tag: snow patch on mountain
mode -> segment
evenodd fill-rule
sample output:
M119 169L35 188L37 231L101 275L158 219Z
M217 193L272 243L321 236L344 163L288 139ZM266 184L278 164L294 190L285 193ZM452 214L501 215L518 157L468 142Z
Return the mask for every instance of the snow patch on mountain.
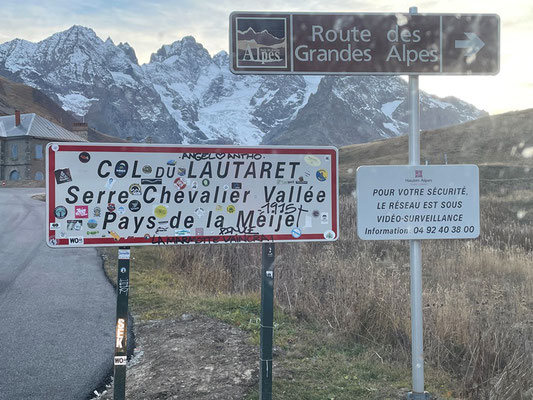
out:
M404 100L405 99L398 99L400 100L396 100L383 104L381 107L381 112L387 116L388 118L393 119L392 115L397 108Z
M207 50L191 36L164 45L151 56L149 64L139 65L134 49L127 43L114 44L111 38L103 42L92 29L76 25L36 43L18 39L0 44L0 75L38 88L69 111L86 118L90 125L101 131L122 137L132 136L134 140L145 141L150 135L155 142L196 144L211 143L252 145L273 143L284 144L329 144L340 145L363 142L405 133L407 127L406 82L397 77L364 77L280 75L234 75L229 70L229 55L224 50L211 57ZM421 92L421 126L434 128L473 119L484 114L472 106L455 98L440 99Z
M98 101L97 97L89 99L80 93L70 93L64 96L60 95L57 96L62 104L63 109L70 111L79 116L85 116L91 105L91 104Z

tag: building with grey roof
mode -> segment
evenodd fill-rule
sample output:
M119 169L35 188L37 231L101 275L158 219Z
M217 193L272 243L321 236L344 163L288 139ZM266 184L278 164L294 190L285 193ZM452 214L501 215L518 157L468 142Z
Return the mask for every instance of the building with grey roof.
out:
M0 180L44 180L45 167L44 151L48 142L69 141L67 142L87 142L87 125L80 123L75 124L74 129L76 133L63 128L34 113L28 114L22 114L17 110L14 115L0 116Z

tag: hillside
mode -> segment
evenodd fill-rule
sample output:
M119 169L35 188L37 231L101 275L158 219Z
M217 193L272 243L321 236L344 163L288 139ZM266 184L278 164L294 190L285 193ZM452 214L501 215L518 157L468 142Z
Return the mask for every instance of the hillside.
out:
M12 82L0 76L0 115L10 115L14 114L15 110L19 110L23 113L35 113L45 118L66 129L71 130L74 122L79 122L79 119L63 109L59 106L42 92L25 84ZM88 136L89 141L94 142L125 142L125 140L117 137L111 136L89 127Z
M79 122L77 118L73 117L71 114L64 110L42 92L39 90L21 83L16 83L0 76L0 115L5 115L14 114L15 109L19 110L23 113L35 113L44 117L58 125L67 129L71 129L73 122Z
M513 183L533 189L533 109L529 109L482 118L451 127L421 132L421 164L444 164L446 155L448 164L477 164L480 168L480 179L486 183L480 189L492 191ZM404 136L368 143L343 147L340 151L340 170L341 192L351 192L355 185L355 170L362 165L391 165L408 163L408 136Z

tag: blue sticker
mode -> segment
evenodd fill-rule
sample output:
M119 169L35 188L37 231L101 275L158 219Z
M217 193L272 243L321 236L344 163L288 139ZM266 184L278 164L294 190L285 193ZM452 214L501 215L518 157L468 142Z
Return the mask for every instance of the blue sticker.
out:
M326 170L322 169L319 169L316 174L316 178L320 181L324 181L326 180L328 176L328 172Z
M295 228L291 231L291 235L295 238L299 238L301 236L302 232L300 228Z
M124 160L122 160L118 162L115 167L115 173L116 177L121 178L125 176L126 176L128 169L128 165L126 161Z
M56 206L54 210L54 214L56 218L61 219L65 218L67 215L67 211L66 207L62 206Z

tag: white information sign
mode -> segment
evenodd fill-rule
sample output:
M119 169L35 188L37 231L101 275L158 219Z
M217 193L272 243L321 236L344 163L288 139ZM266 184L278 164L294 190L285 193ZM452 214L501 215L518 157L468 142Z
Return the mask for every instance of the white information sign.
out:
M47 147L47 243L52 247L156 245L169 244L298 241L330 241L338 238L338 210L337 149L332 147L253 147L57 143L50 143Z
M394 166L365 166L358 168L356 181L357 209L357 235L364 240L390 240L405 239L409 240L428 239L467 239L479 237L480 231L479 196L479 171L477 165L443 165L421 166L392 165Z

